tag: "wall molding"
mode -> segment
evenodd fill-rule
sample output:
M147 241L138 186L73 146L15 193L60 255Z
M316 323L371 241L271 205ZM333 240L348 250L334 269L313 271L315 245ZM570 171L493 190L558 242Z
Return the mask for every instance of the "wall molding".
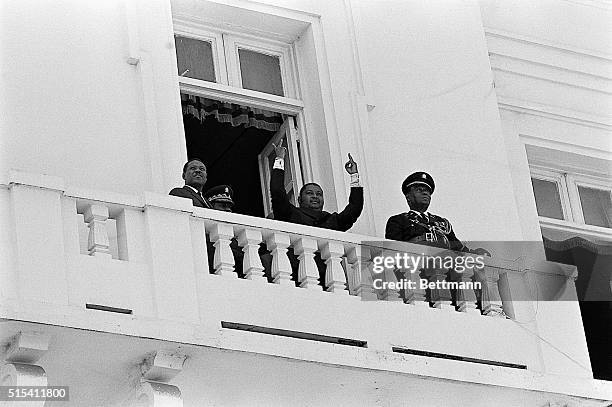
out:
M553 106L546 105L514 98L497 95L499 108L505 110L528 114L590 127L598 128L603 130L612 131L612 118L604 117Z
M526 147L530 146L587 157L591 160L596 159L612 162L612 152L587 147L571 143L563 142L519 133L519 139ZM597 177L609 177L609 173L601 169L594 169L593 166L586 165L570 164L564 163L562 166L565 170L570 172L589 175ZM542 166L549 170L552 167L560 167L560 163L551 161L548 159L541 159L541 155L536 158L531 156L528 151L528 157L530 164L537 166Z
M489 57L492 70L497 71L505 72L546 81L552 83L584 89L608 95L612 95L612 78L602 76L583 71L560 66L556 66L549 64L504 54L497 52L489 52Z
M612 54L608 54L592 50L572 46L565 44L553 42L533 37L485 26L484 29L485 35L496 37L503 39L524 43L529 45L549 48L560 51L577 54L582 57L598 58L607 62L612 62Z
M580 5L588 7L595 8L603 10L612 10L612 1L608 0L561 0L567 3L571 3Z

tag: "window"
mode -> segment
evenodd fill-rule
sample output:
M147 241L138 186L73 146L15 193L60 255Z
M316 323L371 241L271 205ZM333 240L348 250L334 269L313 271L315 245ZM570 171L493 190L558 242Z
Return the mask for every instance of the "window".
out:
M534 192L538 214L541 216L557 219L564 219L564 217L559 191L559 184L554 181L532 178L532 184Z
M214 65L213 50L211 42L177 35L175 38L177 62L179 76L213 82L216 82L215 67Z
M304 159L300 145L305 142L305 127L302 102L299 98L293 44L243 33L210 27L174 18L178 83L179 82L188 156L202 158L209 167L209 181L206 188L221 184L231 184L235 192L237 212L260 216L272 216L269 188L270 167L273 151L272 144L283 142L287 149L285 188L293 203L297 204L296 192L303 185ZM258 200L261 204L253 205L253 200ZM246 204L241 208L241 200Z
M612 202L609 190L598 189L579 185L578 190L585 224L610 228L612 225L611 219L612 215Z
M538 214L542 219L554 219L600 228L612 228L612 182L603 178L578 174L572 174L553 169L531 166L532 183Z
M246 89L283 97L296 98L297 94L295 80L292 45L272 40L252 37L235 33L222 32L201 27L195 28L189 25L175 21L175 39L178 73L181 78L188 78L227 85L235 88ZM199 85L206 87L205 83Z

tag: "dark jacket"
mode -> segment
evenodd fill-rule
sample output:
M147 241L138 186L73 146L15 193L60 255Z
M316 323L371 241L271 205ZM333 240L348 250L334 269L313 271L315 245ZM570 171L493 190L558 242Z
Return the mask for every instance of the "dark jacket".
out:
M271 176L270 187L274 217L277 220L341 231L345 231L351 228L360 215L363 208L363 187L352 187L349 198L349 203L341 213L332 213L304 208L299 208L290 203L286 194L284 187L284 170L278 169L273 169Z
M194 206L198 207L211 208L211 206L205 198L194 192L191 188L187 186L180 187L174 188L169 192L169 196L170 195L187 198L191 199Z
M427 220L413 210L390 217L387 222L385 237L388 239L422 244L455 250L469 252L469 249L456 237L449 220L436 215L430 214Z

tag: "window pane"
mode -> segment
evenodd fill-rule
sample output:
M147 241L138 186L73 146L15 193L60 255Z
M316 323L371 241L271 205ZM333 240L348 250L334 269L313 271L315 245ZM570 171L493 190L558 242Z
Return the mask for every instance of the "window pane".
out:
M276 95L284 96L282 83L279 57L264 54L244 49L239 49L240 68L242 79L242 88L249 89Z
M555 182L548 181L532 178L532 182L536 203L538 215L540 216L558 219L563 219L563 213L560 199L559 190Z
M178 70L178 75L190 78L216 82L212 50L212 44L207 41L203 41L185 37L175 36L176 50Z
M601 190L579 186L578 189L584 217L586 224L605 227L612 227L611 216L612 218L612 203L609 191Z

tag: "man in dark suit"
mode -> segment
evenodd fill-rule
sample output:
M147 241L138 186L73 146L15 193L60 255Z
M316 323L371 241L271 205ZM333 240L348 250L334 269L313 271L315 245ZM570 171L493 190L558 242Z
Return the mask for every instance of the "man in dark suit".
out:
M288 199L284 186L284 169L286 150L282 145L274 146L276 155L271 175L270 186L271 197L274 219L300 224L341 231L346 231L351 228L361 214L364 202L363 193L363 188L360 183L357 165L349 153L349 159L344 168L351 177L350 186L349 204L340 213L336 212L332 213L323 210L324 200L322 188L317 183L306 183L299 192L298 201L299 207L294 206ZM326 266L319 252L315 252L314 259L320 273L319 284L324 287L325 281ZM299 261L292 248L288 248L288 255L293 271L293 280L297 282L297 276L299 265Z
M183 168L182 178L185 180L185 185L182 187L173 188L169 193L170 195L182 197L191 199L194 206L207 208L211 208L211 206L207 200L203 197L202 192L204 186L207 180L207 171L205 166L201 159L193 158L186 163Z
M342 231L346 231L351 228L361 214L363 207L363 188L360 183L357 165L349 153L349 161L344 165L351 178L349 201L344 210L339 213L330 213L323 210L324 199L322 189L317 183L306 183L299 192L298 200L299 208L290 203L284 188L284 161L286 150L282 145L274 148L276 156L273 166L270 183L272 207L275 219L300 224Z

